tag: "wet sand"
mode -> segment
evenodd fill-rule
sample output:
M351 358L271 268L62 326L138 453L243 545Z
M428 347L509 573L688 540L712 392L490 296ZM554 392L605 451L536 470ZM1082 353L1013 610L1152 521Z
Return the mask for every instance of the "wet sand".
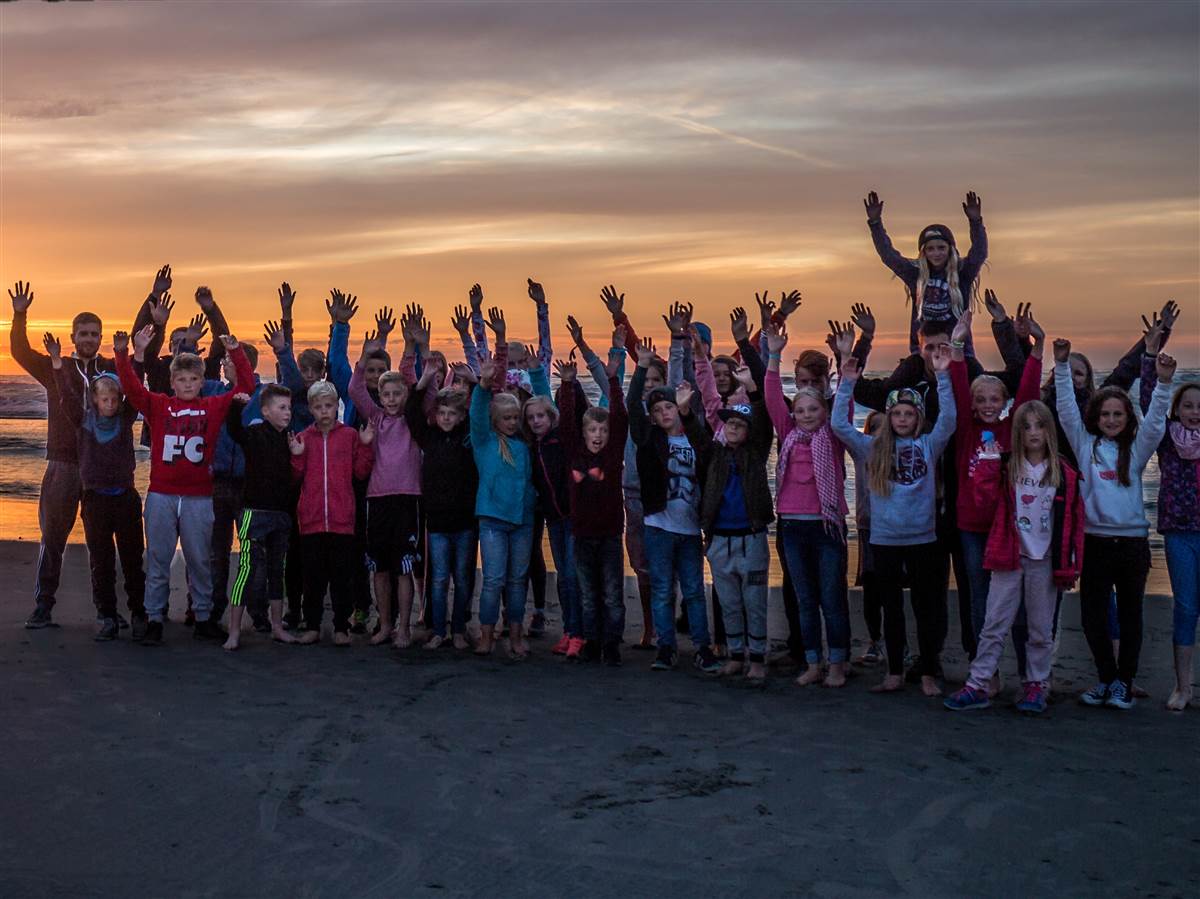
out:
M6 897L159 896L820 896L1188 896L1200 879L1199 710L1170 715L1160 707L1170 683L1170 602L1148 600L1142 683L1153 695L1129 712L1084 709L1072 700L1093 676L1074 597L1065 602L1054 704L1042 720L1023 720L1006 705L953 716L915 690L884 698L866 693L878 672L861 673L842 691L797 688L782 668L760 689L703 678L688 668L652 675L647 654L626 651L623 669L565 665L549 655L549 634L529 662L483 661L443 651L277 646L249 633L237 655L195 641L181 623L170 623L164 647L93 643L85 552L70 547L54 630L25 631L36 544L0 542L0 569L7 584L0 640L4 764L0 778L0 894ZM953 603L946 661L952 680L964 673ZM627 638L637 639L641 616L631 603ZM856 591L851 604L854 633L863 633ZM1010 699L1015 682L1010 654L1004 661ZM183 613L180 572L172 614ZM776 601L770 626L784 634Z

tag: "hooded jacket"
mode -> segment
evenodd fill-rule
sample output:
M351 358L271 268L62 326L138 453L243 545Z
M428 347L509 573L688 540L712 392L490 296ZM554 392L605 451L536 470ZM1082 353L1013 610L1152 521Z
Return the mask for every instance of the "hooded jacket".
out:
M369 477L374 457L373 445L362 443L357 430L337 421L328 433L322 433L315 423L297 436L305 445L301 455L291 455L292 475L301 482L300 496L297 508L297 519L301 534L333 533L351 535L355 533L355 498L352 479Z
M1085 518L1078 473L1070 466L1060 460L1061 483L1054 497L1052 516L1052 536L1050 547L1053 575L1056 585L1062 590L1071 589L1081 572L1083 561ZM1017 526L1015 491L1008 478L1007 472L1008 454L1002 456L1002 472L996 512L985 547L984 568L993 571L1012 571L1020 568L1021 542Z

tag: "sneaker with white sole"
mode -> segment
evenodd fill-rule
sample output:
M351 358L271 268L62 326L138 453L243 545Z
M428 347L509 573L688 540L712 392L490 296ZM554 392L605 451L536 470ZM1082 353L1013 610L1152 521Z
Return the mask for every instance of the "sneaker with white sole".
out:
M1110 686L1109 692L1104 704L1109 707L1125 710L1131 709L1135 702L1131 686L1119 679L1113 682Z
M1079 697L1079 701L1083 704L1095 707L1101 706L1105 704L1108 698L1112 685L1103 682L1099 682L1090 690L1084 693Z

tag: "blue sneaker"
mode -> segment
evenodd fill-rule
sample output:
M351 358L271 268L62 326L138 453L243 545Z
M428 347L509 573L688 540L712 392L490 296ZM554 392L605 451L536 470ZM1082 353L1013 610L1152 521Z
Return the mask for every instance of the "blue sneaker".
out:
M1086 692L1079 697L1079 701L1084 704L1095 707L1104 705L1108 698L1111 687L1110 684L1099 682L1090 690Z
M1105 701L1106 706L1127 710L1132 708L1135 702L1132 691L1131 686L1119 679L1113 682L1110 687L1107 699Z
M991 704L986 690L978 690L967 685L944 700L944 708L953 711L958 711L987 708Z
M659 648L655 661L651 664L651 670L660 671L668 671L672 669L676 666L677 658L677 652L674 647L667 646L663 646Z
M1028 682L1023 685L1023 695L1016 705L1018 711L1028 714L1040 714L1047 709L1047 690L1042 684L1035 682Z

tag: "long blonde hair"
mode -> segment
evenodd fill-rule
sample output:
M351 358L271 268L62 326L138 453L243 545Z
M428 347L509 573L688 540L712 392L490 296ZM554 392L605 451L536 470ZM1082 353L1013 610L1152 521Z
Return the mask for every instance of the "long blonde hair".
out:
M955 317L961 316L966 307L959 281L959 272L960 258L956 247L951 244L946 264L946 279L951 300L952 309ZM914 294L910 299L918 308L918 314L922 313L921 307L926 286L930 278L929 264L922 249L918 258L918 277ZM975 290L967 299L974 306Z
M1012 416L1012 448L1008 464L1009 483L1014 485L1022 475L1027 460L1023 432L1025 418L1035 418L1042 427L1045 435L1047 468L1040 486L1052 486L1057 490L1061 485L1062 479L1057 440L1057 430L1054 418L1048 406L1039 400L1029 400L1018 407Z
M508 408L516 410L520 414L521 406L517 398L507 393L498 393L493 397L490 407L490 421L497 438L500 458L507 464L515 467L515 462L509 442L509 438L495 427L500 414Z
M884 413L885 417L884 425L874 439L867 462L869 475L868 485L871 492L882 497L890 496L897 469L896 448L896 436L890 420L890 413ZM924 413L920 408L916 408L917 418L914 435L920 436L924 427Z

